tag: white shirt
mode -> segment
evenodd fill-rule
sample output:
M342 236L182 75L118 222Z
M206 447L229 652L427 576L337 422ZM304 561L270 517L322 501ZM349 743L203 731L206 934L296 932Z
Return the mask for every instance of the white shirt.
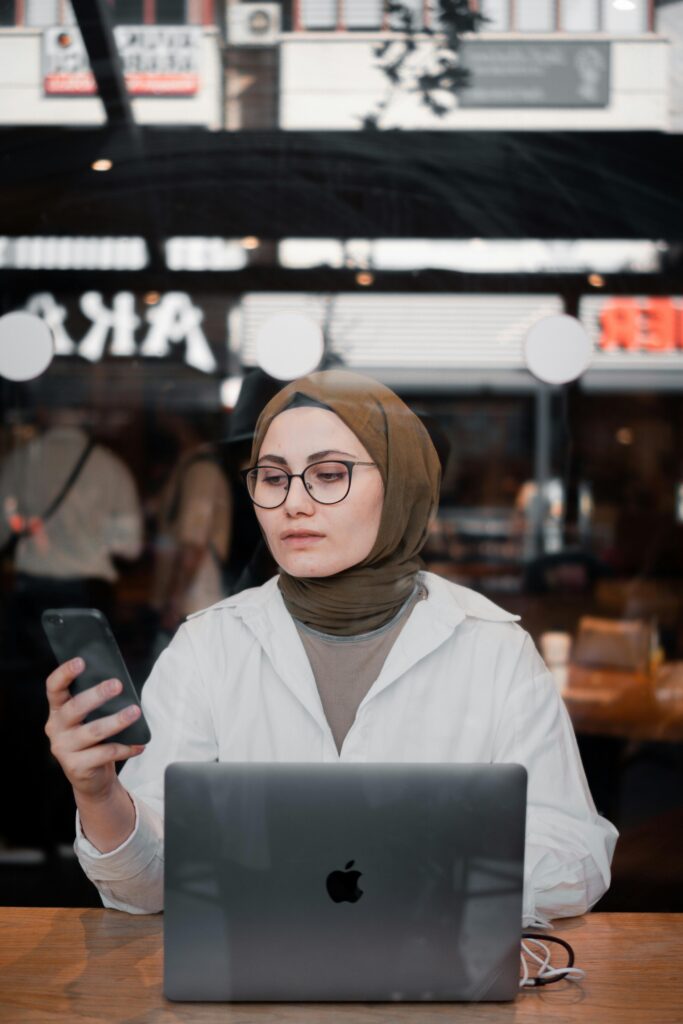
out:
M523 923L584 913L607 891L617 830L594 810L568 715L553 680L528 634L516 624L516 618L480 595L428 572L419 574L428 598L417 603L365 698L338 754L320 699L313 674L294 623L285 606L275 578L190 617L158 660L143 691L143 706L153 738L142 755L127 762L119 777L137 805L134 833L116 850L102 855L81 834L77 817L76 851L85 873L98 886L104 905L138 914L163 910L163 771L173 761L362 762L517 762L527 767L528 787Z
M111 556L134 559L141 553L143 541L143 518L135 483L131 473L119 457L103 446L96 445L91 451L77 478L55 512L35 535L20 540L16 548L15 567L18 572L59 579L89 577L114 582L119 578ZM87 434L75 427L56 427L10 452L0 473L0 543L4 543L10 533L8 521L16 511L24 516L41 516L62 489L88 443Z

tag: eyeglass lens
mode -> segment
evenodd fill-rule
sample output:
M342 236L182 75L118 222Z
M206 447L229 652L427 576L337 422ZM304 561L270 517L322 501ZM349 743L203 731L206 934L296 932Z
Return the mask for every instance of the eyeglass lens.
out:
M348 492L350 484L349 469L341 462L322 462L308 466L302 475L304 484L311 497L322 504L331 504L342 500ZM287 495L288 487L288 474L274 467L264 466L255 468L247 475L248 489L253 501L262 507L273 508L283 503Z

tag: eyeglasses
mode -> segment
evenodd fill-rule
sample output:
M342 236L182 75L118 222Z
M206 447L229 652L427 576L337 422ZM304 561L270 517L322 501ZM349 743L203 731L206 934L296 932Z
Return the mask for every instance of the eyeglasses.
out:
M285 503L293 478L300 478L309 496L318 503L329 505L338 503L348 495L351 485L352 471L355 466L377 466L373 462L323 461L310 464L301 474L291 474L280 468L268 465L255 466L242 471L241 475L253 503L261 508L272 509Z

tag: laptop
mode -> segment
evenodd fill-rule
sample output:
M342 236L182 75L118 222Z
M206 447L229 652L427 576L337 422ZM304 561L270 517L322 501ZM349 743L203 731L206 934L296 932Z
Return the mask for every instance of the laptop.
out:
M172 763L165 772L165 854L164 995L174 1001L435 1001L512 1000L518 992L526 805L526 769L516 764L491 764L223 763Z

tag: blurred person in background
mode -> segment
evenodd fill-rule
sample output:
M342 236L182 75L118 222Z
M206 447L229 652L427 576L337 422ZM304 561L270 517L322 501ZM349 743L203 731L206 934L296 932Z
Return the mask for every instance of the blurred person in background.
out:
M264 542L254 511L253 504L240 478L240 473L249 463L255 427L261 411L282 387L284 382L275 380L260 369L254 369L245 376L236 404L231 414L228 435L217 447L232 484L234 500L233 542L224 577L224 597L262 584L277 573L277 566Z
M42 725L44 714L44 692L39 680L54 667L54 658L42 632L41 613L48 607L98 607L111 617L114 605L114 589L118 576L114 559L136 560L142 549L142 512L133 476L121 459L108 448L93 441L84 428L85 414L75 409L41 410L38 417L41 429L35 437L11 450L0 468L0 546L13 549L13 569L3 617L0 734L0 763L7 779L21 762L24 787L8 787L1 830L10 841L48 845L53 831L68 836L72 811L53 829L49 820L57 815L60 802L48 784L50 763Z
M142 550L142 513L134 478L122 460L109 449L91 439L84 428L84 412L64 409L39 413L43 429L34 438L11 451L0 468L0 549L14 538L14 610L20 615L19 630L32 629L44 608L56 605L112 607L113 588L119 576L113 559L135 560Z
M181 621L189 614L213 604L223 597L223 569L230 552L233 530L233 500L231 488L213 447L207 443L200 425L185 416L166 416L162 425L178 452L177 461L159 495L156 516L153 581L150 603L159 625L152 654L155 658L170 640Z

